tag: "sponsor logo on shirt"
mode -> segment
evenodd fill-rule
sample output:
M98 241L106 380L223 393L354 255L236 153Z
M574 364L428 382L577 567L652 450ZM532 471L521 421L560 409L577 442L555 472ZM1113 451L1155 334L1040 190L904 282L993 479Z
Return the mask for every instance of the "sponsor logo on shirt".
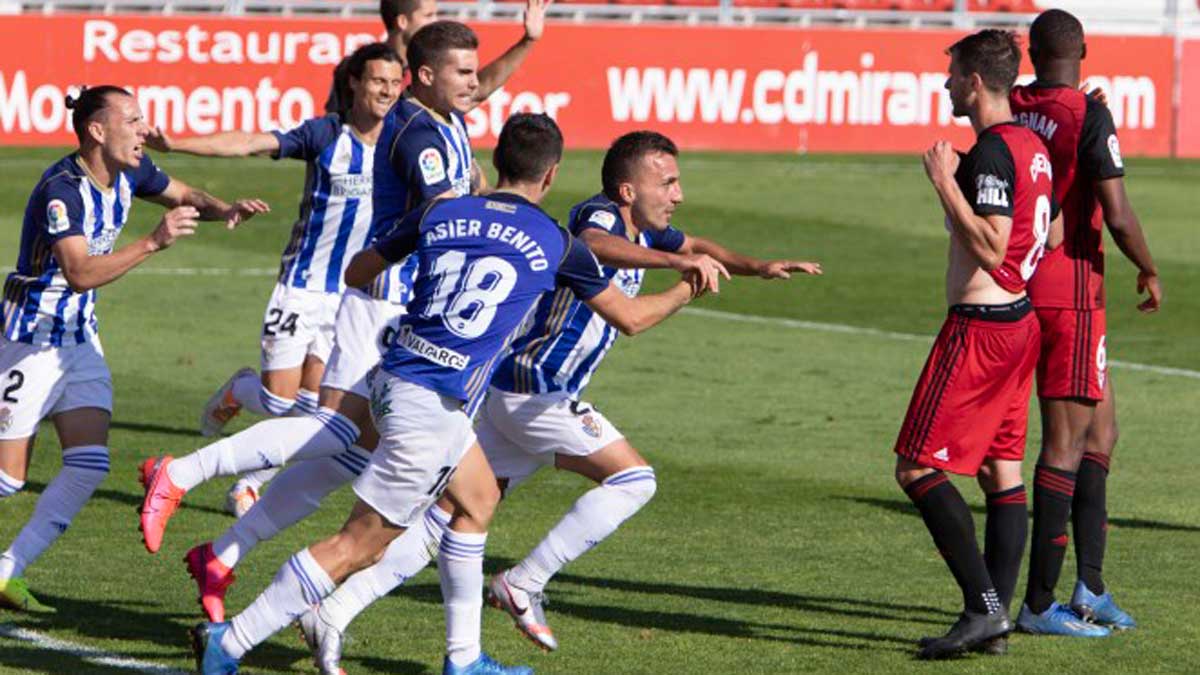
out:
M1009 203L1006 192L1009 186L1009 182L989 174L976 175L976 184L977 190L976 205L984 206L1008 207Z
M330 195L334 197L351 198L358 198L369 197L372 193L372 175L334 175L332 179Z
M105 255L111 252L116 241L121 231L117 228L106 225L96 236L88 241L88 248L89 256Z
M465 369L470 361L470 357L450 349L439 346L413 333L411 326L403 326L400 331L396 340L397 345L434 363L454 370L461 371Z
M608 211L602 210L596 210L588 217L588 222L597 224L606 230L611 231L615 224L616 220L615 215Z
M1107 140L1107 146L1115 167L1119 169L1123 169L1123 163L1120 150L1119 142L1115 134L1110 134Z
M441 154L433 147L424 149L418 156L418 164L422 173L422 177L426 185L433 185L441 182L446 179L446 169Z
M1036 183L1039 173L1045 173L1052 181L1052 169L1050 161L1046 155L1042 153L1035 153L1032 159L1030 168L1031 180Z
M58 199L53 199L47 205L47 227L49 234L54 235L60 234L68 229L70 225L67 208L64 202Z

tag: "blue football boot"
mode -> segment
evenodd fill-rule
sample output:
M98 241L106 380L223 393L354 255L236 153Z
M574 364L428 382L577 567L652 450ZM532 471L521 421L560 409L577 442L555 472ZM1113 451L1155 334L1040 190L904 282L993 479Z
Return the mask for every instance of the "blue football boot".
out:
M497 662L485 653L481 653L477 660L465 666L457 666L451 662L448 656L444 659L443 675L533 675L534 671L530 668L525 666L505 666Z
M1097 624L1109 627L1114 630L1126 630L1135 628L1137 625L1130 615L1117 606L1110 592L1106 592L1101 595L1096 595L1089 590L1081 579L1076 585L1070 604L1072 609L1080 616Z
M230 656L222 649L221 644L222 637L230 627L230 622L220 623L200 623L191 630L192 646L196 661L198 672L202 675L235 675L238 671L238 660Z
M1036 614L1024 603L1016 622L1017 629L1023 632L1033 634L1081 637L1107 637L1112 632L1108 628L1087 622L1064 605L1054 602L1042 614Z

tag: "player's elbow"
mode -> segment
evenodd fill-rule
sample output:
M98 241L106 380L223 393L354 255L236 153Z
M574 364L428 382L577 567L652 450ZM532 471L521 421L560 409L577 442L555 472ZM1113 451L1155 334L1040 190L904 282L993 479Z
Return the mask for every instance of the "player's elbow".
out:
M622 335L629 336L633 336L646 330L651 324L639 315L625 315L620 317L613 324Z
M344 281L347 286L356 288L366 286L370 284L378 273L378 270L373 270L372 266L366 256L366 250L355 255L346 269L344 275Z
M93 289L97 286L85 275L76 270L71 270L63 269L63 276L71 290L76 293L84 293Z

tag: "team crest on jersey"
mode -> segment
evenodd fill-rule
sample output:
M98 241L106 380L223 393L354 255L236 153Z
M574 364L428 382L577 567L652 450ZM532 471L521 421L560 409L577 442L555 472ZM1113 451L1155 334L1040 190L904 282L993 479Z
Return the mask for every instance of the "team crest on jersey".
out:
M67 208L64 202L58 199L53 199L47 205L47 229L50 234L56 235L66 231L70 225Z
M583 431L590 436L594 438L600 438L601 434L601 427L599 423L591 413L583 415L580 419L580 421Z
M976 185L977 189L976 204L1003 207L1009 207L1007 192L1009 185L1008 181L999 178L990 174L983 174L976 177Z
M602 210L596 210L588 217L588 222L597 224L607 230L611 231L615 224L616 218L614 214L608 211Z
M1052 181L1052 169L1050 161L1046 155L1042 153L1035 153L1032 159L1030 167L1031 180L1036 183L1039 173L1045 173Z
M446 180L446 169L441 155L436 149L431 147L422 151L418 157L418 164L420 168L424 182L428 185L432 185Z
M1120 150L1119 142L1115 134L1110 134L1107 140L1107 146L1115 167L1119 168L1123 168L1123 162Z
M7 432L11 427L13 423L13 416L11 411L8 407L0 408L0 433Z

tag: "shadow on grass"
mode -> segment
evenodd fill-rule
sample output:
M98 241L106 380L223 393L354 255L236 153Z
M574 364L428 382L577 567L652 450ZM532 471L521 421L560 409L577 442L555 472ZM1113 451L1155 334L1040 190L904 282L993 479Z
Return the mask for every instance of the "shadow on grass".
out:
M1182 524L1136 518L1121 518L1108 518L1109 525L1121 528L1141 529L1193 533L1200 533L1200 526ZM835 498L859 503L919 518L919 513L910 501L901 498L891 499L864 497L839 496ZM976 515L986 515L986 509L982 506L975 505L970 508Z
M100 499L132 507L133 511L129 521L136 531L139 522L136 514L143 502L143 498L135 494L104 488L98 488L93 493L91 499ZM229 517L229 513L223 509L189 503L185 503L180 507L182 511L193 511ZM36 481L27 482L24 490L38 495L45 490L47 484Z
M110 422L110 428L120 430L144 433L152 433L169 435L193 437L199 439L203 439L197 429L193 428L185 428L118 420L114 420Z

